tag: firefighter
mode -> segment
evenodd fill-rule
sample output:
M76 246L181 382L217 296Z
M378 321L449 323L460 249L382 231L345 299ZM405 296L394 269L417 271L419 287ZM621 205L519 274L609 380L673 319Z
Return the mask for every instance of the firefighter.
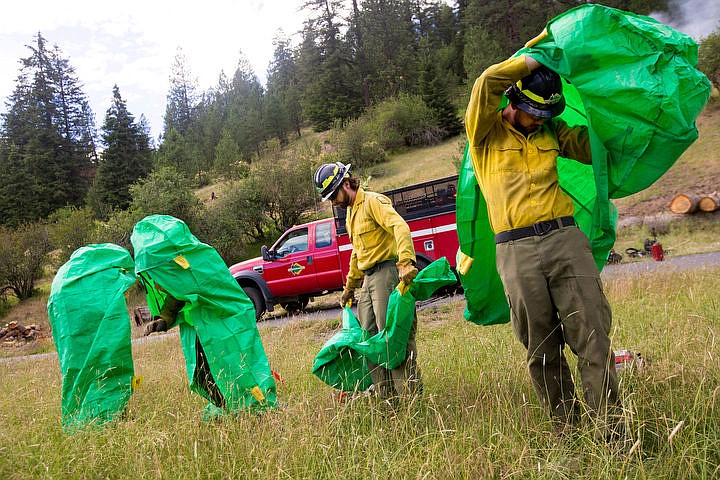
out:
M574 223L574 201L559 187L556 157L561 156L588 164L592 161L587 127L570 127L558 117L565 107L561 77L526 54L489 66L474 83L465 119L474 173L486 202L491 226L495 234L497 266L511 310L511 322L514 333L527 350L526 360L533 385L540 400L549 410L559 432L563 432L579 418L578 404L572 376L563 352L566 343L577 356L584 400L596 419L604 425L612 413L619 410L618 387L610 341L611 313L592 254L588 238ZM510 102L501 108L503 92Z
M349 175L350 165L338 163L320 165L315 174L314 183L323 201L330 200L334 206L347 209L346 226L353 248L350 261L349 271L341 299L341 306L346 306L355 300L355 291L362 286L357 305L358 319L362 328L372 336L385 328L388 303L390 295L400 280L407 286L411 283L418 273L414 248L409 227L402 217L396 212L388 198L381 194L364 190L359 184L359 180ZM417 327L417 317L415 314L407 346L405 361L391 371L368 361L371 377L379 398L385 399L407 399L422 392L422 383L420 371L417 365L417 352L415 338Z

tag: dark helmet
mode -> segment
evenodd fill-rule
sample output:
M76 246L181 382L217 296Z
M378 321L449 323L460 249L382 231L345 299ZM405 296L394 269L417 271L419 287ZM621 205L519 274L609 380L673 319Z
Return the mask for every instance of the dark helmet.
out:
M316 171L314 177L314 181L317 191L321 196L323 201L328 200L343 182L344 179L349 178L350 163L346 165L340 162L337 162L332 164L322 164Z
M550 118L561 114L565 107L565 100L562 94L562 81L559 75L545 66L540 66L528 75L509 87L505 93L509 100L520 109L532 115L543 118Z

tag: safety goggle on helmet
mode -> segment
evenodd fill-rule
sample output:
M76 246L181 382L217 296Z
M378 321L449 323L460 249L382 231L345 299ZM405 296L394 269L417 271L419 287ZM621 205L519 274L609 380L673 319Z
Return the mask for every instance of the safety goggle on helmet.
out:
M562 93L562 80L557 73L544 66L540 66L528 75L509 87L505 92L508 99L520 109L532 115L543 118L551 118L561 114L565 107L566 103Z
M314 181L317 191L320 195L323 201L328 200L340 186L345 179L350 177L349 172L351 164L345 164L337 162L332 164L322 164L316 171L314 177Z

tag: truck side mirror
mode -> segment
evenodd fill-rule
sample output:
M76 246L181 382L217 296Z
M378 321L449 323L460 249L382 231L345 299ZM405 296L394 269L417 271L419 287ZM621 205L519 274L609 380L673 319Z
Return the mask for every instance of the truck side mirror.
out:
M271 261L274 259L273 258L266 245L261 246L261 254L264 261Z

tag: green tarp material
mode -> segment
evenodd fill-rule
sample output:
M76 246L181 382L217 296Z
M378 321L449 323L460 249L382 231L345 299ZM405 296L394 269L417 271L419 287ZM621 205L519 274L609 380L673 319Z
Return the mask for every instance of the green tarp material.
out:
M443 257L422 269L403 295L398 288L391 293L388 304L385 329L370 337L368 332L362 329L349 307L343 309L343 328L326 343L317 355L314 362L313 373L330 386L345 391L361 391L366 389L372 384L367 365L368 360L389 369L397 368L405 359L407 344L415 316L416 301L427 300L437 289L457 283L457 278L451 269L447 259Z
M98 425L113 421L123 412L132 393L131 384L134 374L131 346L131 326L124 293L136 280L133 261L128 250L113 244L92 244L76 250L65 264L61 266L53 280L47 307L62 376L62 393L61 408L62 424L66 431L72 431L90 425Z
M232 276L224 262L214 248L199 241L181 220L165 215L154 215L145 218L136 224L131 237L135 255L135 268L147 289L148 305L153 315L158 315L164 303L166 292L178 300L186 302L177 319L191 390L211 401L205 412L206 418L222 413L248 409L257 411L276 406L275 384L257 327L253 305ZM212 399L203 382L198 380L196 343L198 339L204 351L212 377L224 400L224 409Z
M350 307L344 306L342 314L342 329L330 338L315 357L313 368L313 373L324 382L334 388L344 391L363 391L370 387L372 383L366 359L358 352L354 350L353 346L363 341L367 335L366 331L362 329Z
M527 54L554 70L571 83L564 85L567 107L561 117L571 125L585 124L589 127L593 160L592 168L561 157L558 162L560 185L575 201L575 220L590 240L598 270L602 269L615 239L617 212L610 200L638 192L649 186L671 167L698 135L695 121L709 98L711 87L706 77L697 69L697 44L688 36L650 18L598 5L582 5L555 17L547 26L548 36L532 47L520 50L517 54ZM461 251L474 259L471 269L461 278L467 300L466 319L482 325L509 322L509 311L495 266L495 247L487 218L486 205L475 180L469 155L466 150L461 169L458 189L457 220Z

